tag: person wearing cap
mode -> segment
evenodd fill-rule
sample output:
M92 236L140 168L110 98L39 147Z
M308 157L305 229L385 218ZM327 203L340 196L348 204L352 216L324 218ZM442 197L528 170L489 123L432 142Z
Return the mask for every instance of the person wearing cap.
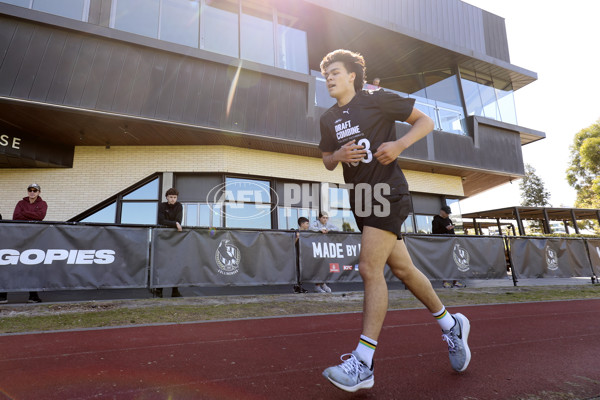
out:
M449 206L443 205L440 210L439 214L434 217L432 224L432 234L444 234L455 235L454 226L452 221L449 217L451 210ZM459 288L463 288L467 286L459 281L455 280L451 282L447 281L443 281L443 287L446 288L458 287Z
M47 203L40 197L41 187L36 183L32 183L27 188L27 196L18 202L13 213L13 220L32 221L41 221L45 218L47 211ZM38 303L42 301L36 291L30 291L28 302ZM0 294L0 300L7 296Z
M13 215L13 220L37 221L41 221L45 218L47 210L47 203L40 197L41 188L38 184L34 183L28 186L27 191L28 196L25 197L17 203Z
M455 235L454 226L452 221L449 217L451 210L449 206L443 205L440 210L439 214L434 217L432 224L432 234L448 234Z

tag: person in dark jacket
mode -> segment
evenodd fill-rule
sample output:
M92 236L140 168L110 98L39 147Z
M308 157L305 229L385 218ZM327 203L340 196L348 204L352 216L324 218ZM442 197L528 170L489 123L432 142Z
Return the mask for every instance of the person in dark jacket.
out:
M439 214L435 216L432 222L432 234L444 234L455 235L454 226L452 220L448 217L451 213L451 209L449 206L445 205L441 207ZM467 286L465 284L457 280L451 282L444 280L443 283L443 288L450 288L454 287L463 288Z
M46 216L48 205L41 197L41 188L37 183L33 183L28 186L27 190L28 196L25 197L16 204L12 220L33 221L42 221ZM38 303L42 302L37 292L38 291L30 291L29 294L28 302L33 303ZM0 293L0 302L7 302L7 293Z
M159 204L158 211L158 224L175 228L181 233L182 229L181 222L182 224L183 209L182 204L177 201L178 196L178 192L174 187L167 190L165 194L167 201ZM177 287L172 287L172 297L182 297ZM163 297L163 288L156 288L154 293L159 297Z
M452 221L449 217L451 210L449 206L445 205L441 207L439 214L434 217L432 224L432 234L448 234L455 235L454 226Z

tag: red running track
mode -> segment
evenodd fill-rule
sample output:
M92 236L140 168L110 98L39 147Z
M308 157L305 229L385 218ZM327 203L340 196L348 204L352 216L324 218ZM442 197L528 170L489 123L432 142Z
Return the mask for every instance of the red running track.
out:
M229 321L0 336L0 399L288 399L513 399L536 395L543 400L551 392L570 393L583 400L600 394L600 300L571 301L460 307L451 308L451 312L461 312L471 319L470 345L473 357L468 369L460 374L451 370L447 357L447 351L437 324L426 310L393 311L388 313L375 358L375 388L351 394L338 390L321 376L322 369L338 363L338 356L355 348L360 333L361 315L357 313Z

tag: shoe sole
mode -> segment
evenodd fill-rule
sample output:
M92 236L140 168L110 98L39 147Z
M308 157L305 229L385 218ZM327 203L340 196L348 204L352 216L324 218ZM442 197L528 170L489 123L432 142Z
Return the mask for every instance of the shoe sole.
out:
M354 386L346 386L337 382L333 380L329 377L325 377L334 385L339 388L345 391L350 392L355 392L361 389L369 389L373 387L374 383L374 379L373 375L370 379L365 380Z
M470 323L468 319L463 315L459 313L453 315L455 318L459 318L461 321L461 328L463 339L464 347L466 352L466 356L465 363L462 369L456 371L461 372L465 370L468 366L471 358L471 354L470 349L468 345L468 338L470 331Z

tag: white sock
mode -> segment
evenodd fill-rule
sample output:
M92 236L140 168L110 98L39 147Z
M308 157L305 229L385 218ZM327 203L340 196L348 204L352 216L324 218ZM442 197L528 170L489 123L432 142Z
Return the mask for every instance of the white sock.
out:
M436 319L440 326L442 330L447 332L448 331L454 326L455 322L455 321L452 315L443 307L440 311L436 313L432 313L432 314Z
M360 360L364 362L371 369L374 353L378 342L364 335L361 335L356 351L358 353Z

